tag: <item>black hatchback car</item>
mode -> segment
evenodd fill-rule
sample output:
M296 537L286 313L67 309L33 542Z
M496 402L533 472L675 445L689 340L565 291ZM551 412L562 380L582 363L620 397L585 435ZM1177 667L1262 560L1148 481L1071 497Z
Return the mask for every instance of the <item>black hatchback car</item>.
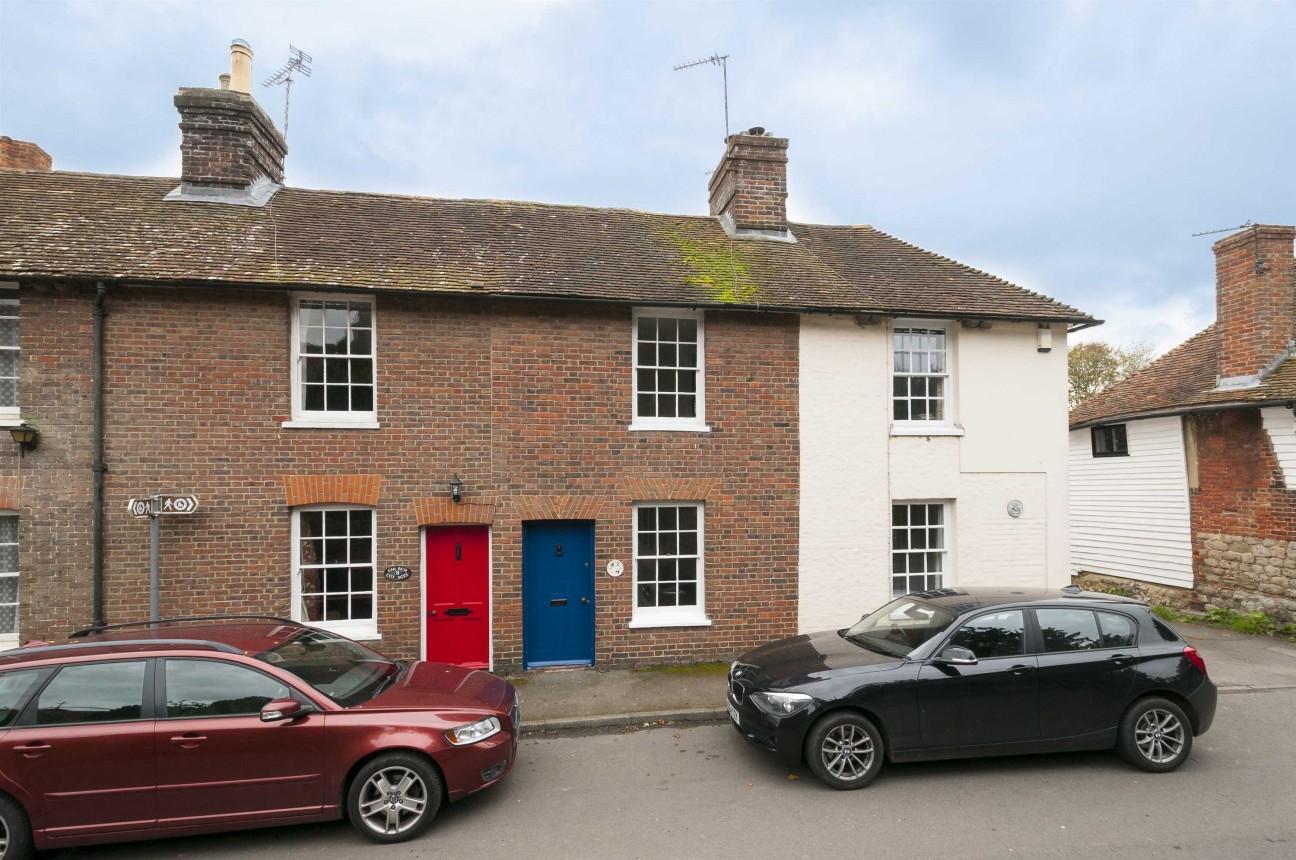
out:
M736 729L751 742L773 751L790 766L804 761L821 781L836 789L859 789L877 777L885 759L894 762L1113 748L1134 765L1151 772L1172 771L1188 758L1194 737L1209 730L1218 698L1201 656L1139 601L1067 587L1063 589L953 588L906 595L887 604L848 629L791 637L757 648L733 663L728 680L729 713Z

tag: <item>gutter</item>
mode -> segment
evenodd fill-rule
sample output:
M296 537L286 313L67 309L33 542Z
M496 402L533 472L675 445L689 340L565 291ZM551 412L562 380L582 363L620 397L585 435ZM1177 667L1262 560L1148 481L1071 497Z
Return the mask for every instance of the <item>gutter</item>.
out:
M858 315L958 321L969 320L1006 322L1068 324L1068 334L1104 323L1088 316L988 313L944 313L928 310L858 306L765 305L753 302L745 303L667 300L646 296L631 298L615 298L559 294L498 292L481 289L440 290L413 288L361 287L313 282L281 283L228 281L220 280L178 280L126 278L112 276L113 283L124 286L247 290L258 292L334 292L361 295L415 295L446 299L462 299L565 302L625 306L645 306L820 315ZM55 283L86 282L86 277L63 277L47 275L21 275L25 281Z
M1288 397L1276 400L1234 401L1216 404L1203 404L1191 406L1167 407L1133 413L1117 414L1102 418L1088 420L1080 423L1069 425L1069 431L1079 430L1097 426L1160 417L1167 417L1217 412L1243 408L1252 408L1259 409L1280 406L1287 409L1293 409L1293 399Z

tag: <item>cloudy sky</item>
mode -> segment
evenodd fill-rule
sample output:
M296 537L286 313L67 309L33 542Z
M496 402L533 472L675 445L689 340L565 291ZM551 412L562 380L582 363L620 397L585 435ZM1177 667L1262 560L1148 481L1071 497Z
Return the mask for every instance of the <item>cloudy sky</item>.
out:
M255 50L254 83L286 63L291 43L313 56L313 75L292 87L287 174L289 185L452 197L515 199L705 215L707 174L721 156L725 122L721 68L711 65L675 72L674 65L727 53L729 114L733 131L759 125L790 139L789 208L793 220L870 225L1071 304L1107 321L1091 337L1166 350L1210 322L1214 313L1212 240L1192 234L1253 222L1296 224L1296 2L522 2L149 2L0 0L0 134L41 144L62 170L177 176L180 132L171 99L179 86L213 86L229 66L229 40L243 37ZM284 89L255 87L255 96L282 123Z

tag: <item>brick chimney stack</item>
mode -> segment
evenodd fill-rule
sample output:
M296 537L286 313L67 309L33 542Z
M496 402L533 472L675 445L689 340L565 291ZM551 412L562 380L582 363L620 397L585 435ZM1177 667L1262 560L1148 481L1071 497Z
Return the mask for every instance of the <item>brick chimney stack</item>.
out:
M728 136L725 154L712 175L709 185L711 215L719 217L727 232L737 237L791 240L786 213L788 139L772 137L759 127Z
M244 205L263 205L283 181L286 141L250 94L252 51L245 41L235 40L231 46L231 71L227 88L225 75L220 76L222 88L181 88L173 100L181 116L182 144L181 186L167 196L174 200L206 200Z
M0 136L0 169L7 170L23 170L50 171L52 167L52 157L40 147L33 143L13 139L7 136Z
M1219 335L1219 389L1242 388L1256 386L1296 344L1296 226L1257 225L1218 241L1213 247L1216 258L1217 280L1217 319Z

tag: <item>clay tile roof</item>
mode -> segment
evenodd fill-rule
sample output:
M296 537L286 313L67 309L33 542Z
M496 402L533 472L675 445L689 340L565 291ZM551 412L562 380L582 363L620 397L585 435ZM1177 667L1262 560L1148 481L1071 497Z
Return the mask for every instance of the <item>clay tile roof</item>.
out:
M367 289L606 300L640 303L862 313L872 312L996 318L1093 324L1088 314L864 227L791 226L799 242L730 241L715 218L505 201L463 200L282 188L264 208L163 200L178 180L59 172L0 171L0 278L114 279L183 285L225 283L266 287Z
M1072 428L1115 420L1124 420L1148 415L1187 412L1194 409L1236 406L1296 399L1296 357L1287 359L1256 388L1218 392L1214 391L1217 380L1218 340L1217 324L1212 324L1141 371L1077 405L1069 414L1069 423Z

